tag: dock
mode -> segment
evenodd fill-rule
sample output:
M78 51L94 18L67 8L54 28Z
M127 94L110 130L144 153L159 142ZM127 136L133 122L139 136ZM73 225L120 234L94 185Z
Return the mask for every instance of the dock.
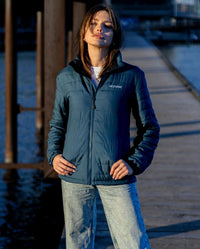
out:
M145 72L152 101L161 129L160 141L152 164L143 175L139 176L137 184L143 216L144 218L152 249L195 249L200 248L200 102L196 94L187 86L164 60L161 53L150 43L133 33L129 33L126 48L123 52L124 60L137 65Z
M200 100L190 87L179 77L165 61L159 50L150 42L133 32L128 31L126 36L125 47L122 51L124 61L139 66L145 73L152 101L161 129L160 141L151 166L141 175L137 177L137 187L143 216L152 249L200 249ZM108 230L106 222L100 203L98 203L98 217L95 249L114 249Z

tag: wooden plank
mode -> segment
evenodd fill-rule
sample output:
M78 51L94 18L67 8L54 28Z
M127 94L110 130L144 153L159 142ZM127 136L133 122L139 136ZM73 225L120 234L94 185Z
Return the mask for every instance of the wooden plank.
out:
M44 162L40 162L42 163L0 163L0 168L5 169L34 169L43 170L44 164Z

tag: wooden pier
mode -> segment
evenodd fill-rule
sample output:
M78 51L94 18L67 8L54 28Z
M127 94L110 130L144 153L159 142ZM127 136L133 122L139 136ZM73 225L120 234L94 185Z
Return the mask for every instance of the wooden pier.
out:
M200 249L200 100L199 96L176 71L173 67L166 63L162 55L152 44L136 34L129 31L126 36L126 43L123 51L123 60L136 65L143 69L146 74L148 85L155 111L159 121L161 129L161 136L159 145L152 164L138 179L137 185L143 215L150 241L152 249ZM45 30L44 39L45 46L44 51L44 80L48 83L44 89L46 100L44 97L44 109L46 110L45 127L49 126L48 122L52 113L52 98L55 92L55 77L57 73L65 64L65 25L64 0L57 1L59 2L45 0L44 23ZM14 30L12 15L13 8L8 9L6 26L10 35L6 38L8 47L7 74L15 80L9 79L8 87L12 84L16 87L15 81L16 67L15 54L12 37ZM113 247L100 201L98 203L98 217L95 249L112 249ZM6 146L8 153L6 164L0 165L8 169L15 168L28 168L27 164L17 164L17 159L13 156L13 152L16 156L16 127L11 128L7 125L7 130L10 130L6 140L11 142ZM16 89L8 92L10 101L6 113L10 124L15 125L17 110L11 110L16 97ZM28 164L32 168L44 169L43 162L36 164ZM65 248L64 241L62 238L60 248ZM46 141L48 129L46 129L44 141ZM7 3L8 8L12 1L8 0ZM58 39L55 39L55 34L59 35ZM8 61L13 59L13 64ZM14 138L9 139L12 134Z

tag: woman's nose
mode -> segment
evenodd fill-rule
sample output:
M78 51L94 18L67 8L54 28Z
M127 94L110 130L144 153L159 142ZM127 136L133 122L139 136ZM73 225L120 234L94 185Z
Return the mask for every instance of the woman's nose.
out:
M99 24L96 28L97 32L102 32L102 25Z

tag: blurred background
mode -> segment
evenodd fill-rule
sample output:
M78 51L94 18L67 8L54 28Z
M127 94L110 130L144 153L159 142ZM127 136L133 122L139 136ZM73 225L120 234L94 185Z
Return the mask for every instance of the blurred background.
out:
M48 124L51 117L54 99L55 87L55 78L58 72L74 58L77 52L76 41L76 35L83 16L90 7L98 3L104 3L112 6L119 16L124 33L131 30L135 32L154 44L196 91L200 93L200 76L199 72L200 62L197 55L200 55L200 0L173 0L169 1L149 0L115 0L101 1L89 0L85 1L59 0L36 0L32 1L22 0L0 0L0 142L0 249L47 248L38 245L44 243L40 241L41 229L45 238L51 234L50 228L57 229L57 241L50 243L49 248L58 248L59 237L62 232L62 227L56 228L54 217L49 223L49 217L56 213L62 221L62 213L56 209L54 200L61 204L60 185L56 175L48 165L46 158L46 142L48 131ZM40 226L42 218L44 226Z

